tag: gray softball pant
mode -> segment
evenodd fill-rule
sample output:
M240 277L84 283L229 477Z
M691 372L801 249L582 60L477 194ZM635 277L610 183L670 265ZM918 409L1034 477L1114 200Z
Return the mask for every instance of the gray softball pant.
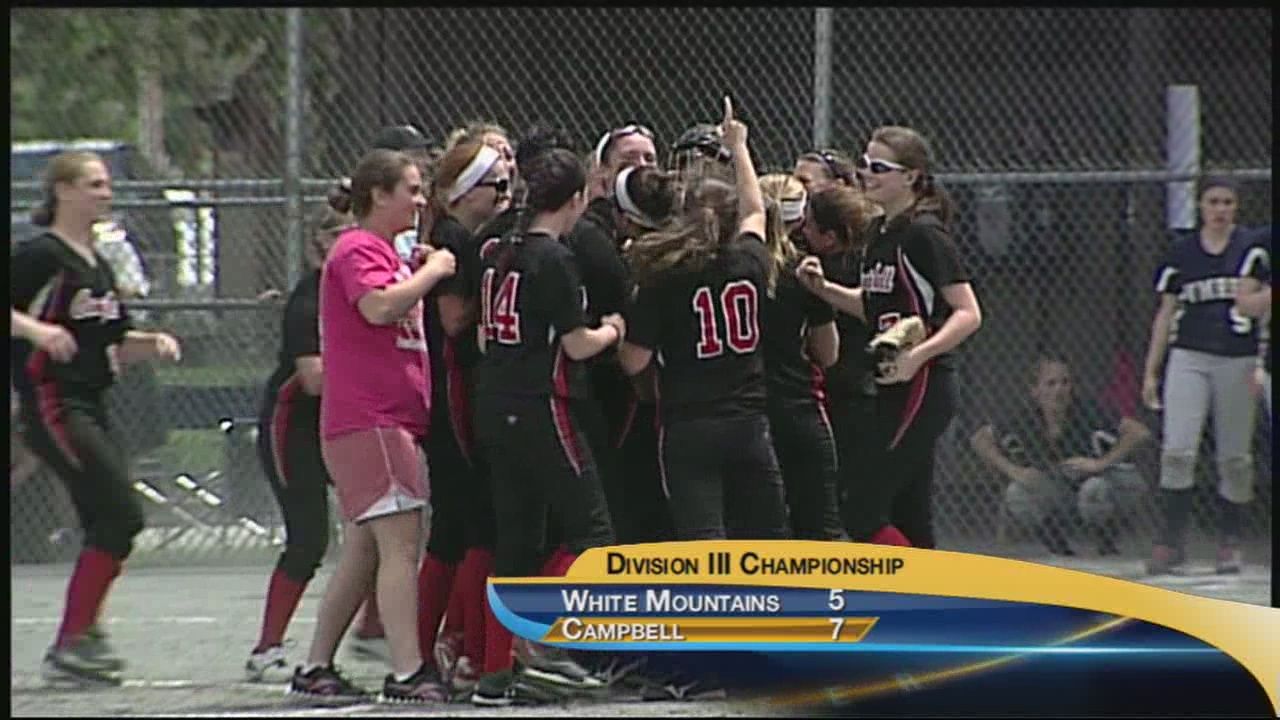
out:
M1163 389L1163 437L1160 479L1160 487L1173 490L1190 489L1194 484L1195 463L1205 421L1212 411L1220 496L1233 503L1246 503L1252 499L1254 486L1251 450L1257 403L1250 395L1248 382L1256 361L1253 356L1229 357L1175 347L1170 353Z

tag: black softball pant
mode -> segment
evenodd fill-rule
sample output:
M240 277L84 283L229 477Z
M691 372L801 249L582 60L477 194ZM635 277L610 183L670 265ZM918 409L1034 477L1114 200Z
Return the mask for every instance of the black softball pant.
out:
M494 514L490 473L483 453L470 442L465 452L458 434L461 422L472 423L472 418L454 417L449 412L442 409L434 412L430 429L422 445L429 461L431 517L427 552L445 563L455 564L461 561L467 549L475 547L492 548L494 540Z
M318 417L307 417L284 409L273 417L260 419L257 447L259 459L282 514L286 530L285 547L275 566L293 581L304 584L313 578L322 561L328 546L330 523L327 489L332 483L322 457Z
M67 395L53 383L47 383L24 395L22 402L27 444L63 481L70 495L84 533L84 546L104 551L122 561L132 553L134 539L144 526L145 514L138 494L133 490L123 446L111 437L103 392L87 396Z
M798 400L770 401L768 415L774 450L782 474L790 528L795 539L818 540L836 540L847 539L840 519L837 495L838 471L835 441L826 410L816 399Z
M662 470L659 460L659 429L656 404L635 402L628 410L619 445L619 476L622 484L620 509L617 513L612 512L619 544L649 543L675 540L675 533L667 498L662 485Z
M548 542L548 519L552 514L559 530L560 542L576 555L590 548L614 544L614 535L606 502L589 443L571 412L567 400L545 396L481 395L476 398L475 416L477 439L490 468L496 524L495 551L495 573L500 576L537 576L551 549Z
M866 542L883 526L891 524L899 529L915 547L932 548L936 546L932 520L932 490L936 443L954 416L956 404L951 370L925 369L910 383L892 387L882 387L876 401L875 443L870 446L865 464L854 470L849 496L843 507L844 522L850 538L858 542Z
M836 447L837 463L837 494L838 504L842 509L859 473L863 472L869 454L874 448L876 440L874 436L876 404L874 396L855 394L851 395L830 395L827 402Z
M782 477L774 451L768 418L765 414L738 417L693 419L666 423L659 429L663 480L677 540L727 539L784 539L789 537Z

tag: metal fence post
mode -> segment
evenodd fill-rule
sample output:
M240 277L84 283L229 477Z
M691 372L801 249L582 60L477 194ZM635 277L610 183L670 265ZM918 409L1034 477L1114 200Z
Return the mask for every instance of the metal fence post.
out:
M304 49L302 9L296 7L286 9L287 94L286 107L284 192L286 196L287 229L286 234L286 266L287 290L291 290L298 280L301 268L301 253L303 242L302 176L303 172L301 151L303 127L302 122L304 83Z
M813 148L823 148L829 144L831 123L832 30L832 9L828 7L815 9L814 50L814 87Z

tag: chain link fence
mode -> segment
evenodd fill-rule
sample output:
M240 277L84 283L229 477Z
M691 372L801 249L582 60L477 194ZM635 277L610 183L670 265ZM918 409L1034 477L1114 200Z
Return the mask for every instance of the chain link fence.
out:
M133 370L113 393L113 413L151 513L137 556L143 562L208 563L270 555L283 532L253 450L253 418L278 347L281 304L258 296L289 287L300 271L302 238L331 178L347 173L379 126L410 121L438 141L469 120L494 121L516 133L538 121L562 126L584 151L608 128L635 121L654 129L661 150L694 122L716 121L721 96L732 93L762 170L787 170L802 151L831 146L856 156L872 128L888 123L914 126L933 141L938 179L960 207L957 236L987 320L960 355L960 412L941 447L935 514L942 546L1012 554L1024 538L1003 508L1004 482L969 449L969 437L983 422L1011 413L1027 395L1029 368L1040 351L1055 350L1069 361L1080 398L1135 402L1155 298L1151 275L1167 241L1166 206L1200 171L1226 171L1242 181L1241 224L1271 222L1271 14L1264 9L658 8L135 9L21 9L11 12L11 207L15 242L31 229L22 220L39 195L37 171L53 152L75 138L103 138L116 180L116 213L144 262L150 293L131 302L143 324L172 330L185 344L183 365ZM11 537L16 561L65 559L75 552L74 515L57 481L39 470L12 488ZM1255 441L1259 492L1248 517L1248 535L1269 547L1271 474L1269 429L1263 418ZM1150 489L1158 471L1159 417L1139 414L1155 437L1133 460ZM1212 530L1212 462L1205 446L1196 521L1206 534ZM1154 520L1149 501L1133 516L1130 554L1142 554ZM1199 110L1171 117L1168 87L1196 87ZM1193 148L1171 161L1171 146Z

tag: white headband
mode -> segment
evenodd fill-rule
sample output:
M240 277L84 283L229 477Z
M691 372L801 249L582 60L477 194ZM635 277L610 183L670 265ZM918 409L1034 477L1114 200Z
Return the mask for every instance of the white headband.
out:
M612 129L603 135L595 147L593 155L597 166L601 165L603 162L603 152L613 132Z
M803 190L799 198L789 199L784 199L779 201L781 219L786 223L795 222L800 220L804 217L807 203L807 194Z
M639 168L635 166L630 166L618 173L615 181L614 196L620 208L627 217L637 224L650 229L657 229L661 227L662 223L651 218L636 205L627 192L626 183L631 174Z
M447 197L449 203L456 201L476 186L500 157L496 151L485 144L459 176L455 182Z

